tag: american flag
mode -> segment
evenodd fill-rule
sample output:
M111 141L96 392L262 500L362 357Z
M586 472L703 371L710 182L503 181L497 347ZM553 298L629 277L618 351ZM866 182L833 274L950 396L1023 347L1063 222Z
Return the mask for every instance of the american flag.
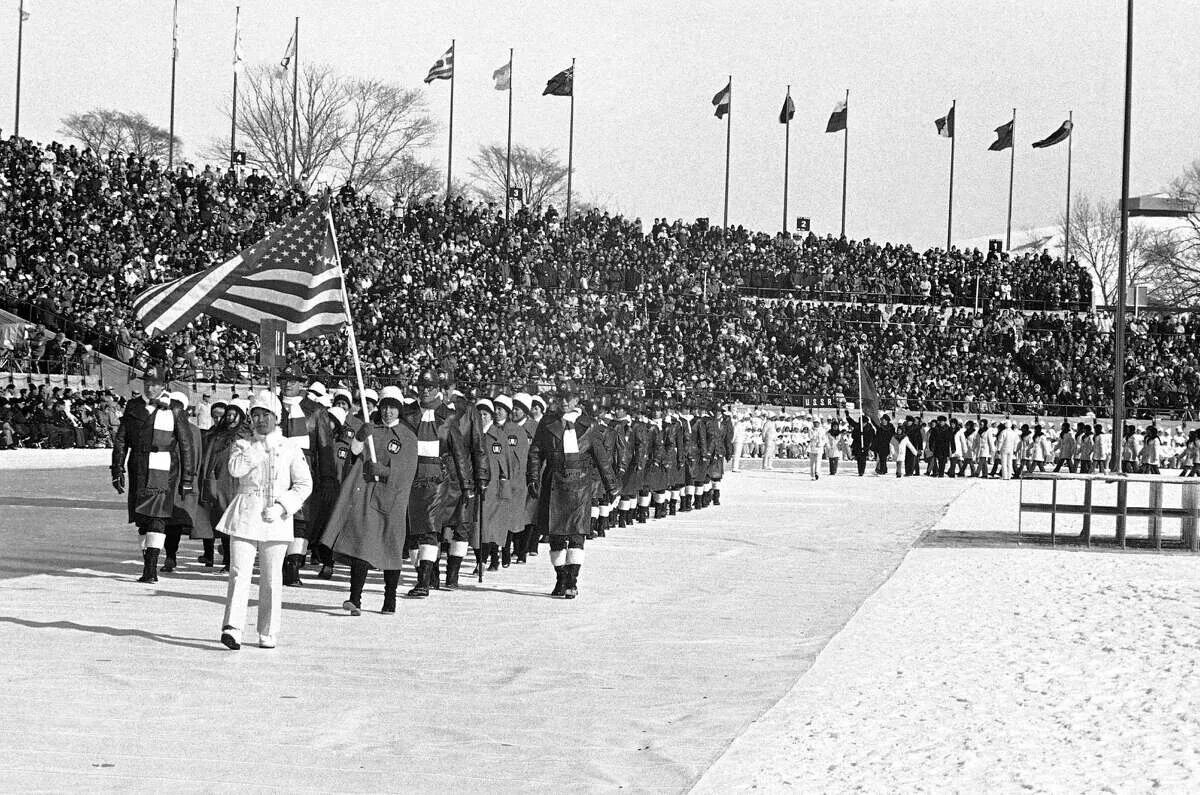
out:
M430 69L424 81L427 85L436 79L452 79L454 70L454 44L452 43L451 47L440 57Z
M134 298L133 307L138 320L151 336L176 332L202 313L236 326L257 331L263 319L283 319L289 337L301 339L333 333L349 322L345 307L343 276L336 252L332 219L327 194L290 222L227 262L149 289Z

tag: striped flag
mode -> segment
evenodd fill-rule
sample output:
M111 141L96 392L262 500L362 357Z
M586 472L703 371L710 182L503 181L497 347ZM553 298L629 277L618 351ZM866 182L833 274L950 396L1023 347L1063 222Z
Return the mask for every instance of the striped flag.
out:
M236 326L257 332L263 319L284 320L288 336L300 339L330 334L349 322L345 308L342 272L336 254L333 226L327 194L290 222L227 262L146 290L133 300L135 315L150 336L175 333L202 313Z
M560 96L573 96L573 66L559 72L549 79L543 92L543 96L547 95Z
M289 67L293 58L296 56L296 49L295 32L294 30L285 48L285 52L280 61L280 67L281 71L286 71Z
M435 80L442 79L452 79L454 70L454 44L440 57L430 69L423 83L428 84Z
M509 90L511 87L511 63L507 63L502 66L493 72L493 78L495 82L495 89L501 91Z
M843 100L838 102L831 114L827 123L826 133L833 133L839 131L843 131L847 129L847 102Z
M935 125L937 130L937 134L942 137L954 138L954 109L953 105L946 115L935 120Z
M731 96L732 90L731 81L713 97L711 103L715 109L714 114L718 119L722 118L729 113L731 106Z

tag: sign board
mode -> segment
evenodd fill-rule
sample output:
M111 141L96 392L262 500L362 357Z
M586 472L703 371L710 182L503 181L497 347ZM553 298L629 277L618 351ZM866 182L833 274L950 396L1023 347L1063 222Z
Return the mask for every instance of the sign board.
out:
M1135 308L1147 306L1147 298L1148 290L1145 285L1131 285L1127 287L1126 296L1126 305Z
M989 253L1002 253L1004 249L1003 246L1003 241L999 239L989 239L988 250Z
M523 201L524 196L522 187L512 186L508 189L508 197L519 201Z
M238 150L233 153L232 164L236 166L246 166L246 152Z
M796 217L796 229L801 232L809 232L811 229L811 222L809 217Z
M286 354L286 322L279 319L263 319L260 323L260 364L265 367L272 368L280 366L284 363Z

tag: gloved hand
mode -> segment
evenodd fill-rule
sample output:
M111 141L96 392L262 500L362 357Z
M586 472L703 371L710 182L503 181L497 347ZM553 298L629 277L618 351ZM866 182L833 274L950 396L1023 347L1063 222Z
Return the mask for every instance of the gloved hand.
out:
M284 510L278 503L275 503L263 509L262 518L264 522L271 523L278 521L282 521L284 517Z
M249 450L252 446L250 441L245 439L239 439L234 442L234 446L237 451L243 453Z
M537 499L540 497L541 484L539 480L531 480L527 482L527 490L530 497Z
M115 491L119 494L124 494L126 487L126 478L124 470L116 469L112 469L112 485Z
M390 474L390 467L369 460L364 462L363 471L364 479L369 482L379 481L380 482L387 482L388 475Z

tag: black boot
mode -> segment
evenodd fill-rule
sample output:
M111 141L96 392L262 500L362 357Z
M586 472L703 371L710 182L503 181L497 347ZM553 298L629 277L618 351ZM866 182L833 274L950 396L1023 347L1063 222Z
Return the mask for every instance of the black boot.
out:
M511 565L512 559L511 546L512 538L512 534L510 533L501 552L501 564L503 568L507 568Z
M637 515L636 519L637 523L642 524L647 523L649 516L649 506L639 506L637 510Z
M440 563L440 559L436 559L431 562L431 575L429 584L430 590L442 590L442 583ZM447 556L447 575L449 572L450 565L449 560L449 556Z
M575 599L578 593L577 586L578 573L580 568L580 564L569 564L564 567L567 571L565 580L563 597L567 599Z
M681 498L681 502L679 510L681 512L690 512L692 509L692 499L691 495L683 495Z
M712 505L716 506L720 506L720 490L717 488L713 488L711 492L711 499Z
M160 549L155 548L147 548L143 550L143 573L137 582L146 583L158 583L157 568Z
M499 546L497 543L491 543L490 547L489 564L486 570L490 572L498 571L500 567Z
M299 575L300 564L304 561L304 556L299 554L289 554L285 556L283 567L283 586L299 587L303 585Z
M229 539L227 535L220 538L220 546L222 571L227 572L229 571Z
M668 512L668 516L673 516L677 515L678 505L678 501L673 499L669 501Z
M202 564L206 567L214 567L214 539L210 538L202 540L203 548L203 552L198 558L198 562Z
M446 574L444 586L444 590L457 590L459 586L459 574L463 558L459 556L447 556Z
M527 538L528 530L524 530L514 534L514 555L515 563L524 565L527 561L527 555L526 548L528 543Z
M400 572L397 568L396 570L385 570L384 575L385 585L384 598L381 613L386 614L394 614L396 611L396 596L400 578Z
M410 598L425 598L429 596L433 572L435 564L433 561L422 560L418 563L417 580L417 584L406 594Z
M619 509L617 512L618 519L617 520L617 528L623 528L627 526L627 515L628 511L625 509Z
M555 566L556 576L556 584L550 596L563 596L565 592L566 576L566 572L567 566Z
M161 568L160 571L164 573L172 573L175 571L177 564L177 560L175 556L167 555Z
M611 519L611 515L609 516L604 516L600 517L596 533L597 537L602 538L606 537L606 528L610 525Z

